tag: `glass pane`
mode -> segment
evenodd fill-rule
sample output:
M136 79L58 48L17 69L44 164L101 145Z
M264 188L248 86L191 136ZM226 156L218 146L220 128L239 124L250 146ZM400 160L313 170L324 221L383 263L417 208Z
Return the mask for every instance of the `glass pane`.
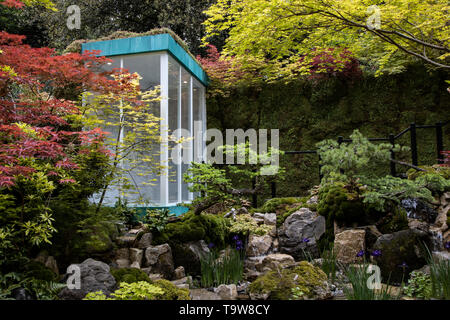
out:
M132 152L127 156L131 161L124 161L123 168L127 170L127 174L130 184L134 186L133 189L126 191L126 198L131 202L140 202L144 201L153 204L159 203L160 199L160 180L159 173L156 166L160 163L160 145L157 141L150 139L145 139L145 135L143 130L139 130L137 126L132 125L137 122L143 125L145 119L125 119L132 123L124 129L124 136L131 133L142 134L142 139L138 140ZM138 73L142 79L140 79L140 86L142 92L154 89L160 85L160 54L149 53L139 54L123 56L123 67L131 73ZM160 102L154 102L147 106L149 111L155 116L159 118L160 112ZM140 161L143 159L147 159L147 161Z
M169 101L169 108L168 112L169 116L168 122L169 126L169 136L178 128L178 112L180 89L180 66L173 58L169 56ZM178 166L176 165L169 159L169 202L178 202ZM175 146L175 142L169 142L170 154Z
M100 109L96 110L96 113L99 118L105 121L105 123L102 127L102 130L108 133L106 137L106 148L113 153L114 153L113 143L112 143L119 134L119 127L116 125L111 125L117 123L116 115L118 114L118 106L115 106L110 109ZM120 194L120 187L119 183L114 185L110 185L105 194L102 204L108 206L113 206L119 198ZM99 72L110 71L116 68L120 68L120 64L121 58L117 57L110 63L102 66ZM92 200L97 203L100 201L102 190L100 190L99 193L93 195ZM89 100L84 102L89 104Z
M202 131L203 127L201 106L202 100L202 86L199 81L194 78L193 81L193 109L194 135L194 152L193 161L197 162L201 162L202 142Z
M191 94L190 75L183 67L182 70L182 97L181 120L181 128L187 131L187 139L193 135L191 133L190 116ZM190 165L189 160L191 158L190 154L192 151L190 147L190 142L183 143L182 153L183 151L182 176L183 177ZM188 184L184 182L184 179L182 178L183 183L182 184L182 201L188 201L189 197Z

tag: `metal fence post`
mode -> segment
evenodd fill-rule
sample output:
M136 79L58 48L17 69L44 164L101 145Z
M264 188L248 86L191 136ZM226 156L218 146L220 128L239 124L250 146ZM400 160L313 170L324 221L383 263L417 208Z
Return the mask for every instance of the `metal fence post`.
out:
M417 142L416 129L416 125L415 123L411 123L410 126L410 132L411 144L411 148L412 164L416 166L418 166L418 159Z
M442 122L438 122L437 124L436 122L436 145L437 149L438 163L441 164L443 163L443 153L442 155L443 147L443 133L442 126L443 126Z
M321 183L322 177L323 179L322 168L321 159L320 155L318 155L319 165L319 181L320 179L319 183Z
M271 196L272 198L276 198L276 183L277 182L273 181L271 183Z
M257 195L258 194L254 193L252 195L252 206L253 208L257 208ZM252 187L254 191L256 187L256 177L253 177L252 182ZM251 171L256 172L256 169L254 169Z
M391 175L395 177L396 175L396 166L394 162L392 161L390 161L390 167ZM395 145L395 137L393 134L389 134L389 142L391 143L392 147L393 149ZM394 159L395 159L395 154L392 148L391 151L391 158Z

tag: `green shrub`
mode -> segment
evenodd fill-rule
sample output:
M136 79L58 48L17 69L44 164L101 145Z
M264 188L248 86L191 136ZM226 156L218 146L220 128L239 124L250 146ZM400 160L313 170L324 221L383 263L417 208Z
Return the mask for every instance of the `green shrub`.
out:
M114 292L109 298L100 291L88 293L83 300L190 300L189 291L188 289L177 288L174 284L167 280L158 280L153 283L146 281L140 281L131 283L121 282L119 289Z
M408 280L408 285L403 288L405 294L410 297L414 297L422 299L429 299L432 294L432 283L431 276L422 272L418 271L413 271L410 275L409 282Z
M143 281L151 283L151 281L148 275L143 271L139 269L133 268L121 268L119 269L111 269L110 273L112 274L115 279L117 283L125 282L126 283L133 283L141 281Z
M165 293L164 291L159 287L144 281L132 283L131 284L124 282L120 283L120 288L111 294L111 298L108 298L100 291L88 293L83 300L156 300Z
M169 209L145 209L145 214L143 220L143 222L150 231L155 232L162 232L165 228L168 222L171 217L176 216L173 214L171 214Z
M179 288L175 286L172 282L169 281L164 279L159 279L161 280L156 280L153 284L161 289L165 292L157 298L160 300L190 300L189 291L188 289Z
M128 202L126 199L122 201L120 197L115 204L114 206L114 210L116 215L121 218L126 225L133 226L139 223L139 216L135 208L131 207L128 206Z
M245 237L251 234L259 235L263 235L267 234L271 231L273 227L265 224L259 225L250 215L246 214L236 215L236 220L231 221L231 225L229 229L230 233L243 235Z
M448 180L450 179L450 167L442 166L438 165L435 165L431 166L418 166L422 169L426 171L420 171L413 169L409 169L407 172L408 179L413 180L421 176L431 174L436 174Z
M42 263L37 261L31 261L25 265L25 272L24 272L27 276L35 279L47 281L49 282L58 280L58 278L56 274Z

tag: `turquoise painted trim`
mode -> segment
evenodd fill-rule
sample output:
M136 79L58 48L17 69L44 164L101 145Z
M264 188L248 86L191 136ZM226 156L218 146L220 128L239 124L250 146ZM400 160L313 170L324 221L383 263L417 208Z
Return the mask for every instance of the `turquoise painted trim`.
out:
M141 217L144 215L144 209L168 209L170 213L171 213L177 216L180 216L184 214L190 210L187 207L183 206L162 206L160 207L136 207L137 214Z
M82 52L87 51L98 50L102 52L97 56L111 56L133 54L149 52L167 51L193 75L203 84L208 87L209 79L206 73L198 63L168 34L157 34L159 35L154 35L138 37L92 42L82 44Z

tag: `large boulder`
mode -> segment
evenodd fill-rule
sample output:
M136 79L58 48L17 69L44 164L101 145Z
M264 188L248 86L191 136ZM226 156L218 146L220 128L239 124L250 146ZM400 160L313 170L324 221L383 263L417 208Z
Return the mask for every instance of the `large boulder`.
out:
M380 268L382 277L386 280L390 277L391 283L400 283L402 280L406 280L409 273L413 270L423 267L426 263L426 253L423 249L423 244L429 246L427 233L421 231L416 229L408 229L384 235L378 238L374 246L374 250L379 250L378 254L375 258L377 264Z
M293 266L295 263L295 261L293 257L289 255L285 254L270 254L265 257L262 261L261 266L261 270L264 272L271 270L280 270L287 267Z
M163 244L158 246L152 246L148 247L145 251L145 267L151 267L151 273L159 273L163 275L167 279L171 279L173 275L174 271L174 263L170 246L167 244Z
M197 275L201 275L201 266L200 261L207 256L210 252L208 246L204 240L199 240L201 241L197 241L180 244L172 244L172 248L173 258L176 265L180 266L184 266L186 274Z
M360 251L365 250L365 241L366 231L364 230L351 229L339 233L335 235L334 248L337 260L342 263L349 264L353 263L357 260L357 255Z
M76 264L80 271L80 289L74 289L64 288L59 294L60 299L67 300L81 300L90 292L102 291L106 295L108 295L116 289L116 282L110 271L110 267L105 263L89 258L80 264Z
M145 249L151 246L153 238L153 237L152 233L144 233L140 238L137 244L137 247L140 249Z
M272 237L269 235L258 236L256 235L250 235L249 238L246 250L247 256L252 257L254 257L264 255L268 253L272 246Z
M289 255L285 254L275 253L277 254L270 254L266 256L253 257L249 257L245 260L244 267L245 276L248 281L253 281L260 276L265 273L269 271L276 270L280 270L294 265L295 261L293 257Z
M288 253L290 255L297 259L306 259L304 252L308 252L311 256L316 257L320 254L318 248L317 241L325 232L325 218L307 208L300 208L299 210L291 214L285 221L282 226L278 231L280 253Z
M219 295L222 300L234 300L236 299L238 295L237 288L235 284L233 284L227 285L223 284L216 288L215 292Z
M269 299L280 300L289 300L294 298L307 300L310 299L326 299L332 296L329 284L328 283L326 274L319 268L305 261L302 261L294 267L278 270L270 271L256 279L249 287L249 292L251 300L265 300ZM293 297L293 288L299 293L299 296Z

